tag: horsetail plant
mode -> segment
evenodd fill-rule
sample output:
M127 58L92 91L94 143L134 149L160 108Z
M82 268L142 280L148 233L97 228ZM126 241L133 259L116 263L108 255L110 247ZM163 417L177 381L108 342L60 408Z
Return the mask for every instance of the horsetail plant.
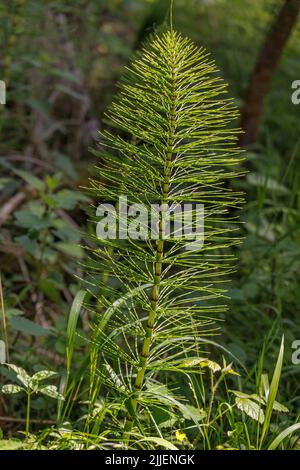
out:
M227 86L216 74L217 70L204 48L199 49L188 39L183 37L171 27L169 31L154 35L129 67L107 116L111 127L101 133L101 148L97 153L100 162L96 169L97 176L91 179L90 188L98 205L105 204L100 225L102 236L95 237L98 247L92 250L87 268L92 273L98 286L97 304L101 306L93 327L92 350L99 354L98 375L110 399L117 398L121 404L120 411L124 413L124 440L126 444L136 431L141 433L141 423L153 422L155 430L155 410L171 407L182 411L187 397L178 400L174 394L181 381L167 383L167 373L172 370L185 377L201 373L200 365L208 354L205 350L205 337L214 334L217 329L217 319L226 309L224 283L234 268L234 256L226 252L227 248L238 243L236 209L242 204L242 194L229 188L227 181L242 174L237 168L241 158L236 143L239 130L228 125L237 117L237 111L231 99L226 98ZM199 204L204 206L204 244L203 233L194 236ZM141 217L141 207L157 217L155 228L148 237L148 219ZM186 237L177 221L189 220L189 230ZM120 209L121 195L126 201L129 211ZM105 276L105 285L101 281Z

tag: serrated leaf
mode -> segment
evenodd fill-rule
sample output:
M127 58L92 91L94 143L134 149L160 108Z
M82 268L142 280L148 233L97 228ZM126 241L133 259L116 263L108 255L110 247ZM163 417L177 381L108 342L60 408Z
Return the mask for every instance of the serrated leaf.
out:
M40 191L43 191L45 188L45 184L43 181L29 173L25 171L21 170L14 170L15 173L19 176L31 186L36 189Z
M230 368L231 369L226 370L226 373L230 375L239 376L241 375L236 371L234 369Z
M210 369L214 373L221 370L221 366L214 361L207 359L205 359L201 361L200 364L201 367L206 367Z
M284 194L288 194L289 192L288 188L269 176L265 176L258 173L251 172L251 174L248 174L246 178L248 183L253 186L259 187L263 187L268 190L274 192L278 192Z
M3 385L1 389L2 393L7 394L15 394L25 390L23 388L17 385L11 384L5 384L7 385Z
M177 230L163 248L166 256L166 269L155 274L154 285L158 277L166 292L159 312L153 312L149 318L154 329L155 341L144 340L143 351L136 351L135 343L145 330L147 319L140 311L149 299L148 290L117 308L112 318L104 319L110 322L108 331L99 330L102 320L96 322L95 334L92 340L98 353L109 359L119 380L128 382L136 385L134 393L127 393L129 413L134 416L139 404L147 407L154 401L183 411L182 401L159 391L149 391L149 382L155 371L194 367L198 361L186 362L182 352L197 356L200 342L212 342L197 335L203 324L214 324L214 317L200 318L199 312L210 312L209 301L203 305L195 287L202 284L202 266L209 280L202 288L208 299L219 297L220 289L213 283L211 268L216 272L224 266L223 250L234 242L231 236L232 225L219 217L226 207L240 205L242 194L222 192L223 180L239 175L232 167L240 161L237 149L223 151L228 138L233 145L235 131L226 126L236 115L234 108L223 96L223 84L209 75L216 71L212 62L207 61L205 52L196 48L190 41L174 31L169 31L156 36L129 69L128 74L121 85L121 90L106 116L111 128L101 132L102 148L98 154L102 164L96 167L97 178L91 181L91 191L98 201L121 202L118 195L125 194L129 201L137 201L151 210L151 201L160 201L166 197L180 206L185 202L205 201L211 220L218 219L218 229L209 225L207 239L214 240L217 232L219 242L205 244L196 243L190 248L185 246L188 237L180 237ZM96 241L95 264L105 283L101 281L101 304L105 304L107 290L117 293L120 279L126 293L149 281L149 272L153 271L154 254L161 256L161 242L153 239L125 242L122 237L109 237L103 231L106 220L102 218ZM220 365L206 358L199 362L199 372L208 368L214 372L222 370ZM216 250L212 262L207 264L203 250ZM192 411L185 410L199 429L199 425ZM116 380L105 380L112 389L116 388ZM127 422L124 430L132 431L132 423ZM146 361L145 370L141 373L140 368ZM124 133L130 135L130 141L124 138ZM103 207L95 214L100 216ZM146 229L144 221L140 227ZM161 313L166 313L162 321ZM148 362L143 356L151 358ZM127 339L133 337L133 343Z
M79 246L72 243L62 242L57 242L54 246L55 248L69 256L75 257L78 258L82 258L84 254L84 253L83 249Z
M4 364L9 368L13 370L16 374L21 383L27 387L30 386L31 382L31 378L24 369L17 366L13 364L8 363Z
M187 368L193 367L200 364L204 361L206 361L206 358L201 358L195 357L197 358L190 358L179 364L178 363L178 367Z
M296 423L291 426L287 428L278 435L270 445L269 444L268 450L275 450L280 444L285 439L293 433L300 430L300 423ZM298 445L298 440L294 448L295 450L298 448L297 443Z
M57 373L53 371L47 370L43 370L34 374L31 378L33 381L37 381L38 382L47 379L56 375L57 375Z
M257 421L261 424L264 422L264 413L260 406L255 402L247 398L244 398L236 397L235 401L238 409L239 409L244 412L253 419Z
M279 412L281 412L285 413L289 412L289 409L287 407L276 401L274 401L273 408L275 410Z
M39 388L39 392L52 398L54 398L60 400L64 400L64 399L63 395L59 393L56 386L52 385L49 385L41 388Z
M50 332L50 330L43 327L35 323L28 319L21 316L16 316L9 319L10 326L11 326L17 330L27 334L29 334L33 336L39 336L48 335Z

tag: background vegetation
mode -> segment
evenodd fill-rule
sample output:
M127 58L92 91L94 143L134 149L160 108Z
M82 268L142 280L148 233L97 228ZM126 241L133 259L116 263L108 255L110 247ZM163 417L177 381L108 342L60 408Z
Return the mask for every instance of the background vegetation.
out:
M167 0L92 0L58 1L16 0L2 2L0 8L1 79L7 82L7 105L0 108L0 246L2 337L7 349L6 361L26 370L30 376L41 370L56 371L58 376L39 376L32 381L20 371L1 365L1 384L15 383L24 386L25 396L0 394L0 426L3 432L2 447L96 448L122 446L120 410L107 407L104 394L96 397L91 410L90 377L86 360L93 313L85 306L82 279L89 281L83 271L84 246L91 243L88 235L93 229L87 212L92 198L82 188L87 186L90 169L97 159L90 151L105 123L104 113L116 90L116 85L131 57L153 28L162 24L170 6ZM226 314L221 314L222 327L209 346L213 364L202 364L204 380L199 387L202 404L193 402L194 410L185 409L180 419L157 412L154 430L146 422L143 437L139 436L133 447L154 448L162 446L184 448L267 448L283 430L298 422L300 405L299 384L299 365L292 364L292 342L300 338L299 310L300 298L300 216L299 107L291 102L292 82L300 78L300 27L298 23L286 47L265 100L259 138L246 152L248 174L234 183L234 188L246 191L246 206L243 210L241 232L244 244L233 250L239 262L228 292L230 308ZM266 34L282 3L278 0L175 0L175 28L209 50L215 60L237 106L242 107L250 76ZM259 400L268 389L266 373L271 381L276 363L275 378L281 379L276 400L285 406L267 403L266 420L272 413L271 426L260 425ZM297 448L297 433L277 442L281 448ZM198 422L191 421L190 414L198 408ZM19 440L21 430L27 433L27 441ZM285 349L280 348L283 333ZM275 379L271 390L277 390ZM228 410L223 417L222 406Z

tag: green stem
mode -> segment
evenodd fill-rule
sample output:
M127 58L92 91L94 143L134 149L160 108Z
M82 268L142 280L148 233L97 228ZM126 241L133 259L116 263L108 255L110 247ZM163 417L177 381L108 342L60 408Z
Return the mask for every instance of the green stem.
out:
M174 4L173 0L170 0L170 30L172 33L173 29L173 2Z
M16 47L17 42L20 31L20 27L22 20L22 10L25 4L25 0L15 0L13 7L13 11L9 17L9 29L7 41L5 48L5 54L3 62L3 78L7 85L9 81L10 68L12 61L14 51Z
M6 314L4 302L3 289L2 284L1 271L0 274L0 301L1 313L2 323L3 337L5 344L5 352L6 362L9 362L9 353L8 334L7 327Z
M210 397L207 414L207 426L209 426L212 409L215 393L214 376L213 372L210 368L209 370L210 378Z
M174 98L170 114L170 122L166 153L166 159L164 171L164 179L161 203L159 226L159 238L156 245L156 251L154 267L154 281L151 293L151 307L149 311L145 332L145 335L141 351L138 371L134 385L134 396L131 400L131 409L134 414L136 413L139 396L144 383L145 374L150 353L154 327L158 306L161 281L161 277L164 254L164 236L165 214L168 208L168 200L170 181L170 175L172 164L172 158L175 141L175 132L176 126L175 117L176 111L174 66L172 72L172 95ZM128 443L133 424L131 413L128 413L125 424L124 433L124 443Z

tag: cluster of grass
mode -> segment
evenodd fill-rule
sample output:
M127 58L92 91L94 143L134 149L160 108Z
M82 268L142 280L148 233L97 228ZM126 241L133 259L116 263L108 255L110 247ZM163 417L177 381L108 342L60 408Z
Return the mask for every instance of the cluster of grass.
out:
M154 263L157 277L161 277L160 251L134 244L104 244L100 248L93 236L95 227L87 208L91 201L116 201L120 183L134 203L153 197L153 188L144 182L160 180L160 154L151 140L164 125L171 132L166 116L154 113L155 100L140 99L144 111L153 111L152 121L134 114L132 82L126 84L127 101L117 101L109 118L121 131L118 139L107 131L101 135L113 149L110 153L101 151L92 192L87 195L77 188L87 185L87 161L96 162L87 147L95 140L95 128L102 128L101 118L132 51L149 32L149 24L162 22L162 2L87 2L78 0L70 7L67 1L53 1L45 13L36 0L21 1L0 12L3 44L8 49L5 67L11 105L0 109L1 141L1 204L8 204L8 215L0 213L1 263L0 304L3 334L0 346L2 392L0 398L1 449L298 449L299 409L298 365L292 363L293 342L300 338L297 322L299 301L300 245L298 108L290 103L291 83L300 73L296 57L300 47L299 27L295 32L276 75L265 106L261 137L256 147L245 153L251 172L226 183L232 194L246 194L239 231L244 243L224 243L219 252L218 237L227 233L212 234L212 245L219 257L226 244L229 256L239 260L227 292L229 310L224 311L216 301L211 318L203 320L207 306L198 298L200 286L212 298L219 296L217 285L206 285L194 269L207 254L194 259L172 256L172 281L160 280L162 292L167 292L162 313L171 313L173 321L165 322L156 312L159 333L152 368L143 363L141 351L149 353L148 342L142 342L144 332L155 320L156 286L152 290L152 304L147 295L149 267ZM217 0L210 2L176 0L175 27L211 52L239 106L260 44L279 3L269 0ZM160 69L157 81L141 61L137 67L140 77L135 87L142 86L147 77L163 97L168 89L168 70ZM184 181L179 178L177 187L188 201L190 184L198 179L196 172ZM176 343L180 336L191 337L195 328L201 330L201 345L186 341L180 349ZM185 312L192 324L191 332L178 309L185 294L197 300L191 306L185 297ZM138 168L141 153L136 138L144 143L148 159ZM45 49L40 49L40 29L33 24L45 25L46 33ZM190 133L194 132L192 117L178 116ZM220 176L207 173L204 178L216 185ZM114 155L117 150L127 158L120 162ZM217 211L215 199L211 198L212 212ZM197 169L197 159L192 157L193 169ZM87 8L88 13L83 20L81 10ZM244 163L236 161L240 174ZM82 246L92 255L88 261ZM221 328L214 329L215 316ZM193 272L196 277L193 283L188 279ZM212 219L210 229L217 230ZM123 139L128 132L132 140Z

